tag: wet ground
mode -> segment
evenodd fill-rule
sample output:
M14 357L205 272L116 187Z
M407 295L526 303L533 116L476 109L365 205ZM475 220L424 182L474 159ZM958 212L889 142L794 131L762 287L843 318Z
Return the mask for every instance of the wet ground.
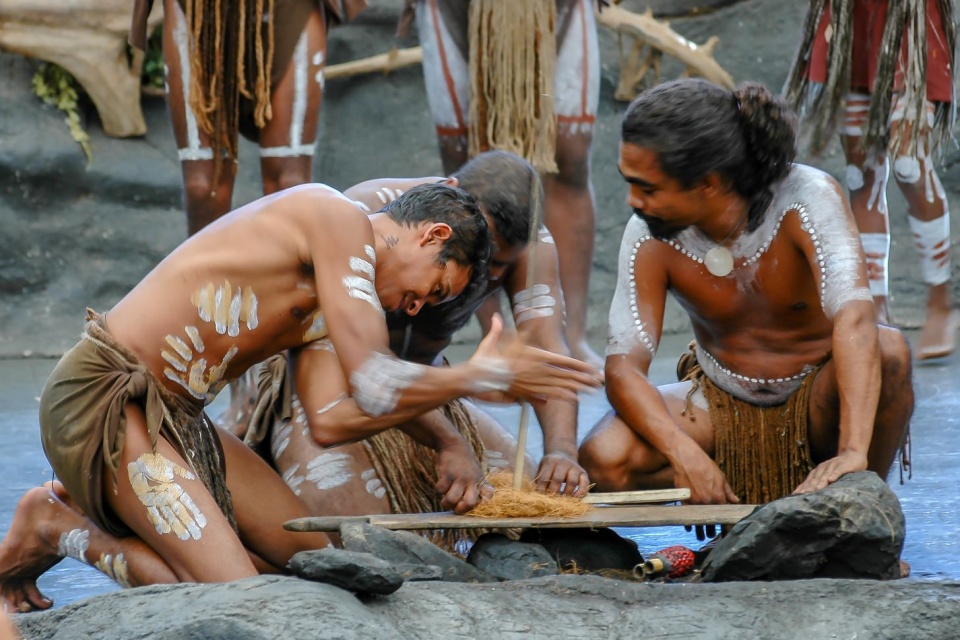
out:
M890 482L901 501L906 516L907 535L903 558L912 565L914 580L960 580L960 544L956 541L960 528L960 435L960 356L955 354L949 358L917 365L915 371L917 406L912 426L914 471L913 478L900 486L898 468L891 470ZM0 432L5 436L0 452L0 532L7 532L18 498L25 490L51 479L51 472L40 446L37 422L37 399L54 360L0 360ZM60 606L93 595L117 590L114 583L92 568L70 559L63 561L40 580L40 588ZM678 527L648 529L621 529L620 533L636 540L642 552L647 554L673 544L684 544L695 548L699 544L694 536ZM657 383L673 382L676 357L685 347L690 337L683 335L665 336L650 376ZM610 409L602 392L582 397L580 412L580 438ZM519 407L483 406L514 434L519 421ZM528 452L539 457L542 445L539 429L532 421L528 441ZM453 360L461 359L469 353L461 347L450 354ZM223 402L220 398L213 408L212 415L217 415Z

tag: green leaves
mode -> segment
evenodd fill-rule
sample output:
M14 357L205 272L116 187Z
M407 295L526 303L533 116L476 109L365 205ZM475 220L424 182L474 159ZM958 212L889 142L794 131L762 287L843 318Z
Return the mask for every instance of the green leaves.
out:
M83 127L78 110L79 85L70 73L58 65L51 63L43 63L32 79L33 92L47 104L55 107L66 114L65 122L68 127L72 137L82 148L88 161L92 160L92 151L89 136Z

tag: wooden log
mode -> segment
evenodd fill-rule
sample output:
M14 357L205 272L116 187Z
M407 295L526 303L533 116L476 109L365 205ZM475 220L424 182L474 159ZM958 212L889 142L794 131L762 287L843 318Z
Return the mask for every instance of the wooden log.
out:
M142 57L128 62L126 52L126 38L130 23L131 3L127 0L3 0L0 4L0 48L60 65L73 75L94 102L107 135L118 137L139 136L147 131L140 104L140 92ZM158 2L149 24L151 29L161 22L161 15Z
M648 527L672 525L699 525L734 524L751 513L757 505L681 505L677 506L625 506L594 509L577 518L541 517L511 518L484 518L456 515L451 512L408 514L379 514L360 516L333 516L300 518L286 522L283 528L293 531L338 531L342 523L349 522L363 522L393 530L495 528L570 528L593 527Z
M424 57L420 46L406 49L394 49L387 53L339 64L327 66L324 72L324 78L327 80L374 72L388 73L392 70L407 66L420 63Z
M682 488L678 489L649 490L600 493L590 493L583 498L583 502L591 505L616 504L649 504L675 502L689 499L691 495L690 489Z
M597 23L618 32L631 34L657 49L677 59L694 73L721 86L731 89L735 86L732 77L715 61L711 55L715 42L708 49L699 46L676 33L669 26L655 20L649 12L644 15L634 13L615 5L609 5L597 14Z

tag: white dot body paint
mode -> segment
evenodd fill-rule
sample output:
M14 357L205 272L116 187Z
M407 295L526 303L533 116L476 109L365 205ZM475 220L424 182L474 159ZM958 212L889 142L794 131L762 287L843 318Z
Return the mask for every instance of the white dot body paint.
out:
M652 335L646 331L646 325L641 317L638 306L635 278L635 265L637 254L644 243L652 239L647 224L636 216L631 216L624 231L619 254L617 281L609 313L608 326L607 355L626 355L638 347L648 352L652 358L656 354L657 346Z
M513 311L516 325L537 318L553 316L557 301L553 296L549 295L551 290L547 284L536 284L531 287L518 292L513 297Z
M359 367L350 375L350 384L356 404L367 415L375 417L389 413L395 409L404 390L424 372L424 366L400 360L393 356L375 352Z
M89 565L89 563L85 555L89 547L89 531L82 529L74 529L70 531L61 533L58 542L58 555L62 557L69 557Z
M313 54L312 62L314 66L321 66L324 62L324 55L322 51L318 51Z
M302 475L298 475L297 473L300 467L300 463L296 463L282 473L282 478L295 495L301 495L301 486L305 479Z
M386 493L386 489L380 479L377 475L375 470L371 468L366 470L361 473L361 478L365 483L365 489L367 493L372 495L378 499L382 499Z
M353 459L348 453L334 452L324 452L316 457L307 464L306 480L314 483L319 490L329 490L345 485L353 479L354 475L349 468Z
M124 588L131 588L128 575L128 568L123 554L121 553L114 556L107 554L101 554L100 558L93 566Z
M195 479L194 474L158 453L145 453L132 462L128 464L128 474L132 489L142 504L146 507L148 519L160 535L172 533L182 540L199 540L203 536L201 531L206 525L206 519L191 497L176 480L178 476L189 481Z
M855 165L850 164L846 168L846 184L848 189L855 191L863 188L864 184L864 175L862 170Z

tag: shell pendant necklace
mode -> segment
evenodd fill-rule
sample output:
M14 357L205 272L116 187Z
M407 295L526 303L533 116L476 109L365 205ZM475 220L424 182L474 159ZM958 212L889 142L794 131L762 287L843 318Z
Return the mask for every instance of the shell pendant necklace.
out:
M709 272L713 275L719 277L724 277L730 274L734 267L734 260L731 251L724 246L743 223L746 218L746 212L740 219L740 220L723 241L708 251L704 257L704 264Z

